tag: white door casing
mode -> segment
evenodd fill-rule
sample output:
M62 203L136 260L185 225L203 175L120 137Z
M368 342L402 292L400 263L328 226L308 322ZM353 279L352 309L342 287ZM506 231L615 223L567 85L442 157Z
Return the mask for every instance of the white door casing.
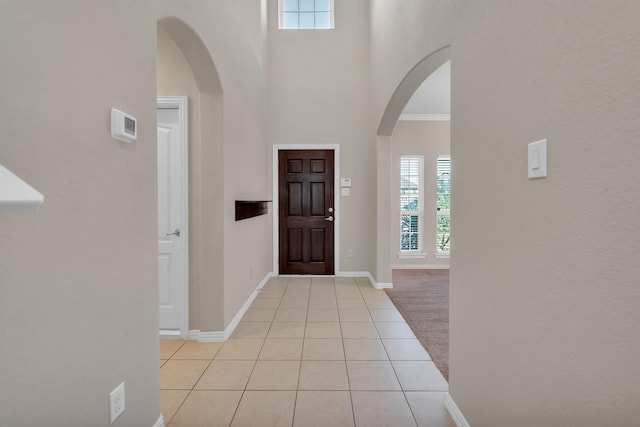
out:
M188 226L188 130L187 111L188 101L187 97L157 97L157 116L158 126L157 130L158 180L158 246L159 268L159 327L161 336L187 338L189 324L188 303L189 299L188 242L189 231Z

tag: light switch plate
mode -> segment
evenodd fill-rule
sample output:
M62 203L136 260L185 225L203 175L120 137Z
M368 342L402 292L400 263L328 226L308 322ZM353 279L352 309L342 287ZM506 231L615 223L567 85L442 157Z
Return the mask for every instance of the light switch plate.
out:
M341 187L351 187L351 178L341 178L340 183Z
M345 188L341 188L341 196L350 196L350 188L346 187Z
M547 176L547 139L541 140L528 144L528 179L534 179L543 178Z

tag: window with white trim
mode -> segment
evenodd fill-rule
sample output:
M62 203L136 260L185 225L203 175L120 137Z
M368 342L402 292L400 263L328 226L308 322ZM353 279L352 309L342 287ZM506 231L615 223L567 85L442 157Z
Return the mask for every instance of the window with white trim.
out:
M334 0L279 0L279 29L330 29L334 28Z
M423 203L423 156L400 156L400 248L401 254L422 253L422 243Z
M451 160L449 155L440 155L437 159L437 175L436 180L437 184L436 197L437 222L436 237L436 255L448 256L450 252L450 205L451 183Z

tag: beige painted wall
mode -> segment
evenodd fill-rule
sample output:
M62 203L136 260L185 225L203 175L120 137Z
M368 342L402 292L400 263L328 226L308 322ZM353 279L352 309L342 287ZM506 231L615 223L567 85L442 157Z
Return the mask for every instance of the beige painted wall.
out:
M268 150L264 137L265 79L252 48L234 19L231 2L194 3L186 1L85 1L67 0L54 3L5 1L0 16L0 53L2 57L0 115L4 132L0 147L0 162L41 191L47 199L39 211L31 214L3 214L0 218L0 290L0 341L0 361L11 369L0 369L0 426L54 425L109 426L108 395L122 380L126 383L126 412L117 420L117 426L152 426L159 417L157 254L156 149L156 27L158 19L174 15L187 22L201 37L214 59L224 90L224 102L208 92L199 101L214 113L201 118L202 135L214 135L208 140L202 139L202 160L219 162L204 175L201 191L207 195L207 203L219 207L220 217L203 218L202 245L238 238L253 248L248 262L243 247L231 245L205 264L219 273L222 269L237 280L203 288L225 290L224 295L211 292L199 296L211 309L200 313L202 330L221 331L271 267L270 220L267 216L242 229L233 220L233 200L268 190ZM114 106L138 118L139 138L134 144L117 143L109 134L110 110ZM224 108L224 127L211 128ZM238 183L233 193L223 186L223 181ZM206 274L207 280L215 280L215 274ZM223 171L223 138L226 145Z
M392 2L384 0L370 0L370 17L371 21L370 42L370 105L373 131L378 128L384 110L400 82L415 65L429 54L451 43L451 34L461 0L403 0L399 2Z
M392 178L393 204L391 226L392 243L391 248L391 261L393 268L443 268L449 265L449 258L439 258L435 257L436 247L436 169L438 155L450 155L450 121L399 121L394 130L391 146L392 150ZM423 155L423 179L424 202L423 225L423 250L425 254L424 258L418 259L400 258L400 213L399 209L400 191L400 158L404 155Z
M4 1L0 15L0 53L3 63L0 73L0 117L3 133L0 143L0 163L17 173L46 196L39 212L26 214L0 214L0 361L0 426L66 425L71 426L109 426L108 394L124 380L126 391L126 410L116 424L120 426L152 426L161 414L159 408L156 208L155 19L151 2L95 1L68 0L53 3L37 1ZM110 109L114 106L138 118L139 140L130 144L120 143L110 137Z
M450 315L450 393L472 427L531 426L635 426L640 416L636 398L640 395L640 369L636 357L640 349L638 276L639 202L634 196L640 179L637 170L640 152L637 148L640 87L636 70L640 65L639 3L631 1L506 2L502 1L411 2L393 3L376 0L372 1L372 68L374 109L381 112L392 91L416 62L442 44L451 42L452 92L451 150L455 163L452 203L455 244L451 260ZM544 138L549 140L549 178L530 182L526 176L526 144Z
M452 260L451 315L451 391L470 421L477 426L605 425L634 426L640 418L640 368L636 356L640 350L638 273L638 243L640 235L638 188L640 84L636 70L640 67L640 4L633 1L571 1L540 4L521 2L506 7L498 2L486 8L470 6L460 18L462 25L453 42L452 152L459 175L453 178L454 223L457 246ZM526 143L548 138L549 178L530 182L526 177ZM501 415L491 415L487 409L499 406ZM481 383L483 392L480 398L475 388ZM487 250L487 242L496 242L492 250Z
M256 57L261 64L264 58L265 48L264 50L266 40L264 32L266 26L263 17L265 12L266 0L232 0L233 9L235 13L235 17L243 30L246 37L254 51Z
M342 271L373 271L375 264L375 150L368 132L369 87L368 82L368 0L336 1L335 29L330 31L277 30L277 0L269 0L270 31L269 58L269 140L271 144L340 144L340 176L352 178L351 197L340 197L339 221L340 247L336 254ZM353 249L353 258L347 258L347 249Z

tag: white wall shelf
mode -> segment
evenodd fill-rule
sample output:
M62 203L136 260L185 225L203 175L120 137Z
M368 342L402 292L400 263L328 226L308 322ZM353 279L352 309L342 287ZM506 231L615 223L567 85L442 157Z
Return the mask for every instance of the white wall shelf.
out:
M17 176L0 164L0 212L33 211L38 209L44 201L44 196Z

